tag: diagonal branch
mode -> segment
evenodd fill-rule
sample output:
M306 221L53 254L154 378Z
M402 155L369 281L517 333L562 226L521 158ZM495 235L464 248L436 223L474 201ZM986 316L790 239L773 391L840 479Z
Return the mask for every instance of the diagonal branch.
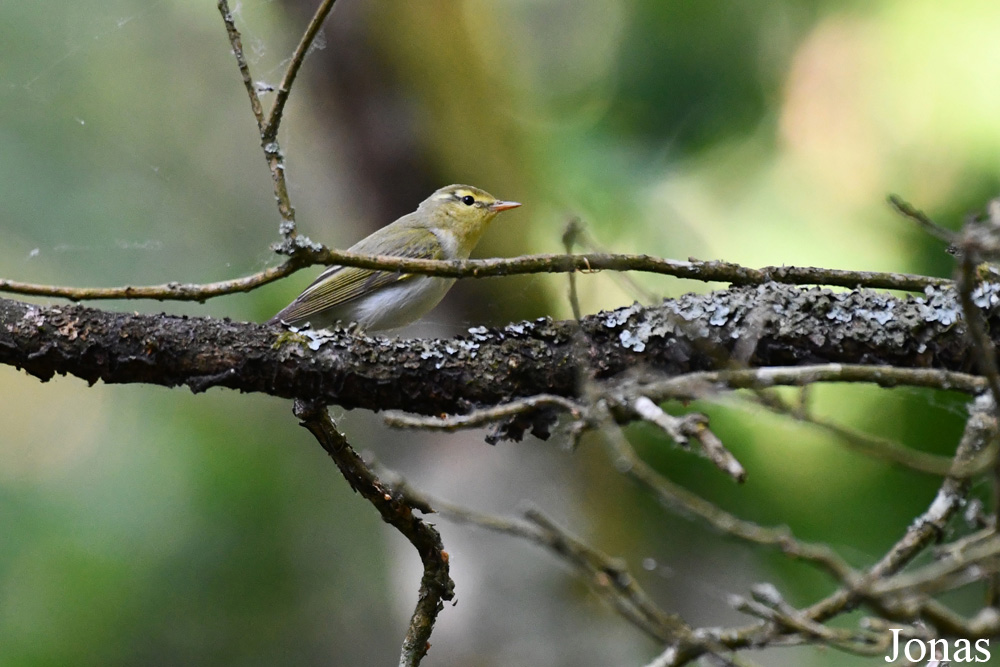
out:
M640 458L616 424L609 420L600 432L616 460L616 466L648 491L664 505L681 513L694 516L719 531L748 542L777 548L792 558L802 560L828 572L839 582L850 583L856 579L856 574L847 562L826 545L806 542L798 539L786 528L765 526L739 518L659 474L655 469Z
M457 523L472 525L492 531L525 539L547 549L563 559L584 576L591 589L619 612L627 620L657 641L673 644L685 644L692 641L691 630L679 616L665 612L656 605L629 572L624 563L584 543L554 522L535 506L529 506L524 510L525 521L481 513L454 504L431 498L415 490L403 480L394 480L393 488L416 505L434 506L441 516Z
M402 647L400 667L418 666L429 648L429 640L438 614L443 608L443 602L454 598L454 584L449 574L448 555L445 551L439 533L430 525L416 516L414 510L431 511L425 505L418 508L404 498L399 497L383 484L350 445L345 437L336 427L324 405L313 402L295 401L294 412L334 461L352 488L376 508L384 520L395 528L408 539L418 552L424 569L418 595L418 600Z
M332 9L337 0L323 0L318 7L295 50L280 84L277 89L276 96L266 122L261 128L262 137L265 143L276 140L283 115L283 111L298 72L322 25Z
M251 104L251 109L256 121L261 140L261 145L271 173L278 208L282 221L279 229L287 245L292 248L307 246L309 242L298 239L295 222L295 212L290 200L285 175L284 159L277 138L284 107L299 69L323 22L331 10L335 0L323 0L298 45L282 80L270 113L266 117L242 47L242 40L227 0L218 0L217 6L224 22L238 67Z
M221 14L243 83L251 103L251 109L260 130L264 127L265 119L262 105L255 85L252 78L242 45L242 37L235 24L235 20L226 0L219 0L217 6Z

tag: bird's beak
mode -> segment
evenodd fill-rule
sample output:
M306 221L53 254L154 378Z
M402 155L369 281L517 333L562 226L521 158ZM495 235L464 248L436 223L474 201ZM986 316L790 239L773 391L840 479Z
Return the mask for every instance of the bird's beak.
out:
M491 211L498 212L520 207L521 203L513 201L495 201L489 207Z

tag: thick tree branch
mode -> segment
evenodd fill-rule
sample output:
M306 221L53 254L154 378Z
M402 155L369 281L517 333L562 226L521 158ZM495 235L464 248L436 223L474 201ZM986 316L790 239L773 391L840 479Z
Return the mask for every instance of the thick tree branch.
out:
M612 379L639 368L650 380L719 366L738 342L752 334L758 340L748 362L753 366L858 363L968 372L974 361L961 322L961 309L953 290L930 290L927 296L901 298L865 291L837 293L818 288L804 289L772 284L682 297L648 309L637 305L585 317L578 325L541 319L496 330L471 329L469 335L449 340L408 340L365 337L346 332L287 332L277 327L215 319L108 312L74 305L42 307L0 298L0 360L46 380L58 372L94 382L184 385L198 392L216 386L366 409L399 409L425 414L459 413L537 394L577 395L576 368L582 363L601 381ZM992 304L995 286L983 285L979 304L991 331L1000 331L1000 307ZM576 349L572 336L579 325L583 350ZM852 381L879 381L870 374ZM940 387L949 388L948 376L942 376Z

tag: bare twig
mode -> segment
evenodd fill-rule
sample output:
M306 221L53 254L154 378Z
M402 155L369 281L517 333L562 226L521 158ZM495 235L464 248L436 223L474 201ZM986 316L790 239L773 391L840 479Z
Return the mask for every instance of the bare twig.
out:
M82 288L42 285L0 279L0 292L37 296L66 298L72 301L124 299L143 299L204 302L213 297L249 291L292 274L312 262L298 257L293 257L279 265L242 278L202 284L186 284L175 282L149 286L130 286L99 288Z
M705 415L694 413L678 417L669 414L645 396L640 396L628 402L631 409L644 420L658 427L665 432L679 445L687 446L692 437L700 443L705 454L714 465L741 484L746 478L746 471L739 462L708 427L708 419Z
M888 196L888 201L892 208L901 215L915 222L925 231L936 238L952 244L956 237L956 233L939 225L931 220L927 215L907 202L897 195L893 194Z
M822 622L852 609L865 599L877 605L882 602L870 593L876 583L897 573L941 535L950 520L959 510L968 494L971 484L967 479L948 477L944 481L935 498L927 510L913 521L901 539L874 565L862 577L855 579L853 584L845 587L802 611L805 616L815 622ZM965 467L998 436L998 429L994 406L991 394L983 393L971 404L969 418L955 457L956 469ZM749 627L717 632L716 636L720 643L731 648L754 646L772 643L784 634L784 629L773 625L767 626L754 625ZM691 659L691 654L681 658Z
M996 532L998 527L997 522L1000 515L1000 457L998 457L996 451L991 452L994 459L991 477L992 487L992 503L993 531ZM992 609L999 621L1000 619L1000 574L994 574L989 581L986 597L986 602L987 608Z
M752 615L781 627L790 633L794 633L806 639L814 639L824 644L836 647L849 652L867 656L882 654L888 644L883 635L870 632L859 633L850 629L831 628L813 621L786 603L776 604L769 604L757 599L750 600L740 596L732 596L731 603L734 609Z
M579 219L573 218L567 225L562 237L567 256L572 255L574 245L578 237L582 232L582 227ZM576 272L569 272L568 277L569 288L568 291L568 297L571 307L571 311L575 320L579 321L582 316L577 286L576 276Z
M865 593L874 598L879 598L932 595L962 586L974 581L979 581L1000 571L1000 536L993 534L990 538L967 548L947 559L941 559L917 569L873 582Z
M796 539L787 528L769 528L736 517L690 491L672 482L659 474L639 457L618 426L609 415L600 431L616 458L616 468L631 477L652 493L667 507L696 516L717 530L746 541L762 545L777 547L788 556L808 562L826 571L842 583L851 584L857 576L853 569L839 556L825 545L808 543Z
M759 667L759 664L734 654L723 654L725 649L707 651L712 655L711 662L705 663L714 667ZM671 646L664 651L650 662L645 665L645 667L674 667L680 663L674 662L679 654L676 648Z
M249 68L243 49L241 35L236 27L234 18L230 10L227 0L219 0L217 5L225 25L231 46L245 87L250 100L252 112L257 122L258 128L263 129L265 122L265 118L262 105L255 85L250 73Z
M474 410L467 414L442 417L425 417L392 411L384 414L383 419L387 425L399 428L415 428L450 432L462 429L479 427L500 421L512 416L536 410L542 407L556 407L566 411L575 419L579 419L585 414L583 406L565 397L547 394L541 394L522 399L514 400L495 407Z
M578 271L638 271L708 282L724 282L736 285L758 285L770 282L801 285L808 284L921 291L929 287L951 285L948 279L905 274L852 271L806 267L768 267L754 269L727 262L711 261L684 261L630 254L543 254L504 258L465 260L430 260L374 255L324 248L299 237L295 243L279 245L276 249L296 260L294 265L285 265L243 278L200 286L187 285L181 297L168 285L142 287L76 288L0 280L0 291L15 293L69 298L75 300L136 298L197 301L244 290L241 284L250 283L255 287L275 279L263 280L262 276L268 271L285 270L284 276L304 267L317 264L337 265L458 278L479 278L540 273L570 273Z
M335 4L336 0L323 0L317 8L292 56L281 82L277 88L275 98L266 122L261 128L262 139L266 143L276 140L283 115L283 111L298 72L315 39L327 17Z
M616 272L612 274L612 280L616 281L624 290L635 298L646 303L654 303L662 298L662 294L655 293L647 289L630 277L627 273ZM607 248L598 243L578 219L578 225L575 239L587 252L598 254L607 254Z
M453 521L528 540L553 552L582 574L590 587L628 620L656 640L669 643L684 643L690 639L690 629L678 616L664 612L648 596L629 573L624 564L575 538L533 506L525 508L526 521L482 513L428 496L414 489L401 478L397 477L391 481L394 491L415 506L434 506L439 516Z
M995 443L990 445L967 466L957 467L951 457L936 455L912 449L894 441L858 431L808 413L799 405L788 405L775 393L760 391L750 397L754 404L822 430L836 437L848 447L867 456L916 471L942 477L948 475L965 478L977 476L992 466L996 458L997 448Z
M645 396L639 396L628 402L628 406L636 416L664 431L675 443L684 447L688 447L694 430L698 424L704 424L707 419L703 414L690 414L679 418L667 413L658 405Z
M991 638L1000 635L1000 616L993 607L988 606L983 608L973 618L966 618L958 614L936 601L928 599L923 601L916 614L937 630L941 634L947 636L975 638Z
M251 105L252 112L256 120L263 150L271 173L278 208L282 221L279 227L287 248L291 250L309 243L299 243L295 220L295 210L291 203L286 181L284 160L277 137L285 106L297 73L323 22L336 0L323 0L303 35L291 59L278 89L270 114L265 117L261 102L242 48L241 38L228 4L227 0L219 0L218 8L223 19Z
M824 620L858 599L859 591L864 590L867 583L897 573L942 533L949 520L961 507L970 487L969 479L947 477L942 485L935 499L927 510L913 522L905 534L881 560L869 570L864 579L851 589L842 590L810 608L809 615L818 620ZM955 460L958 468L975 459L976 454L986 448L997 436L997 423L993 401L986 395L981 395L972 404L965 432L957 449Z
M985 296L976 287L982 282L977 268L984 258L996 261L1000 247L1000 200L994 199L988 203L986 220L969 220L953 245L959 257L956 282L963 314L966 321L967 334L972 344L972 352L978 369L986 378L996 409L1000 410L1000 374L995 346L987 330L987 325L978 304ZM990 575L987 590L988 605L995 608L1000 604L1000 572L995 571ZM996 517L1000 504L1000 458L994 461L993 488L993 516Z
M261 145L271 173L279 214L282 220L279 229L286 242L293 243L297 236L294 208L291 203L284 174L284 160L276 138L265 138L264 130L270 120L264 116L263 108L242 49L241 37L229 7L227 0L218 0L218 7L223 19L244 84L250 99L251 107L261 138Z
M746 482L747 473L741 464L722 442L720 438L703 423L694 430L694 436L700 444L702 449L711 461L719 468L739 483Z
M854 364L820 364L791 367L771 367L694 372L663 380L657 380L642 385L637 389L653 400L704 398L713 392L725 389L765 389L777 386L804 386L820 382L857 383L869 383L884 387L909 386L954 390L976 395L985 388L985 381L982 377L959 372L924 368L903 368L890 366Z
M424 568L416 606L402 647L400 665L404 667L418 666L430 647L428 642L438 614L443 607L443 602L454 598L454 584L449 575L448 554L444 550L440 535L433 527L416 516L414 512L417 507L393 494L355 452L346 439L337 429L323 405L296 400L294 406L294 413L331 457L351 486L378 510L383 519L406 537L417 550ZM424 503L419 509L430 511Z
M609 557L583 543L561 528L536 508L530 508L525 511L526 518L540 530L541 543L571 563L578 569L587 573L594 589L624 616L662 642L674 645L685 644L691 640L690 629L678 616L664 612L652 602L628 571L623 561Z

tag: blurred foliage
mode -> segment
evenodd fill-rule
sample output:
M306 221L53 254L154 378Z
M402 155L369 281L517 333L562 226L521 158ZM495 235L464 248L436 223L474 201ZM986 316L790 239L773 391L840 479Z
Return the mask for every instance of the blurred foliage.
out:
M292 97L281 138L302 233L341 247L386 221L371 203L428 183L470 182L527 205L489 233L479 255L558 251L564 222L578 214L601 245L618 251L725 259L750 264L806 264L947 274L951 265L939 245L888 212L883 198L896 191L948 226L982 205L999 187L1000 128L997 124L1000 6L981 0L947 6L928 0L726 3L666 1L464 0L383 3L341 0ZM347 488L280 401L215 392L200 396L154 388L94 386L63 378L44 385L6 367L0 370L3 434L0 444L0 665L125 664L384 664L394 659L417 587L415 556ZM49 283L108 285L215 280L244 274L276 261L266 247L277 238L277 215L255 128L214 2L82 1L70 4L1 3L0 18L9 30L0 45L0 181L5 204L0 220L0 276ZM506 514L530 498L600 549L625 556L662 603L694 622L745 622L726 606L726 594L772 579L798 604L830 588L825 578L760 550L734 544L667 512L615 475L594 439L570 457L551 442L481 447L475 434L442 438L388 432L371 416L348 414L344 421L351 437L429 492ZM789 525L806 539L826 539L859 566L878 556L932 498L936 481L862 458L815 429L726 404L708 407L714 427L747 466L751 481L738 489L707 464L639 427L630 430L645 457L671 477L746 518ZM643 664L657 648L589 598L559 564L539 551L444 525L456 569L460 605L444 611L428 664L496 665ZM819 414L917 448L947 454L957 440L965 409L956 397L849 387L819 389L811 399ZM569 312L564 275L464 282L416 333L452 333L470 325ZM312 4L240 2L237 17L256 80L276 83ZM115 303L114 307L264 320L310 279L297 276L254 293L198 304ZM580 278L584 310L616 307L637 297L608 275ZM409 186L376 177L358 186L366 154L417 166ZM360 76L386 75L379 87L353 87L365 100L336 100L329 76L360 61ZM862 659L804 649L766 654L767 665L854 665ZM641 285L664 296L709 287L638 275ZM364 144L345 150L363 119L369 121ZM350 30L360 41L335 40Z

